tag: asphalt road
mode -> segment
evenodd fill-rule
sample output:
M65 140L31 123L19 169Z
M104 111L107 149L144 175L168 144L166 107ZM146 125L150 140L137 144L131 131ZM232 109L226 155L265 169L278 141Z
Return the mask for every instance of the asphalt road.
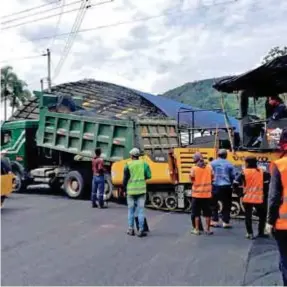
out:
M125 234L127 217L126 206L109 203L109 209L104 210L92 209L88 201L78 201L70 200L60 196L29 194L13 194L5 203L4 207L1 211L2 233L2 262L1 285L128 285L258 285L281 285L281 279L278 270L276 247L273 240L267 239L258 240L251 242L244 238L245 233L242 221L234 221L234 228L230 230L216 229L214 236L198 236L190 235L190 220L188 215L182 214L160 212L148 210L147 215L151 232L147 238L130 237Z

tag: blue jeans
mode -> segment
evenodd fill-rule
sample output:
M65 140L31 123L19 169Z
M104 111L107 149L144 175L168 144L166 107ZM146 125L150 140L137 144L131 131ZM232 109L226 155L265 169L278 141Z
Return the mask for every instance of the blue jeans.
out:
M275 231L275 238L277 242L278 249L280 257L279 262L279 268L281 272L283 281L283 286L287 286L287 231Z
M128 213L128 224L129 228L133 229L134 227L135 213L137 209L139 225L139 230L142 231L144 230L145 208L145 204L146 194L143 194L139 195L127 195Z
M103 205L104 201L104 194L105 182L104 175L100 175L102 176L93 176L92 185L92 187L91 200L94 205L98 199L99 204L102 205ZM97 193L98 191L98 195L97 197Z

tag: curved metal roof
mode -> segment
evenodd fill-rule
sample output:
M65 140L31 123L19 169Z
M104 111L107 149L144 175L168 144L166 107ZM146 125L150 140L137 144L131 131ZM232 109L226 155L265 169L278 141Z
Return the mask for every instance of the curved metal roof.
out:
M60 95L83 96L83 106L88 110L94 110L97 114L107 116L119 118L140 117L172 118L176 119L179 108L196 109L190 106L167 98L162 96L157 96L110 83L91 80L82 80L76 82L66 83L52 87L52 93ZM225 127L224 115L214 112L209 111L205 112L195 113L195 121L197 127ZM10 120L23 119L37 119L39 114L38 99L34 97L28 101L13 114ZM191 125L191 114L181 114L181 120ZM229 118L232 125L238 128L238 121L233 118Z
M162 96L156 96L138 91L135 91L138 93L144 98L160 109L162 111L169 117L177 119L178 111L182 108L192 110L201 110L188 105L173 100ZM210 127L214 128L219 127L225 127L225 123L224 114L213 111L203 111L194 113L195 117L195 127L199 127L206 128ZM184 113L180 115L180 122L184 122L191 125L192 123L192 117L191 113ZM238 129L238 121L232 117L228 117L230 125Z

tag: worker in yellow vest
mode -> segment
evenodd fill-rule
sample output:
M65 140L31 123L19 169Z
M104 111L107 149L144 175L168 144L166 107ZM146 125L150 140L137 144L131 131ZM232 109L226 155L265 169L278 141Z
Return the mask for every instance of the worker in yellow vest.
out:
M140 155L139 149L133 148L130 152L131 160L132 161L128 162L124 170L124 174L123 185L127 195L128 213L128 224L129 226L127 234L132 236L135 235L134 226L136 208L138 213L139 231L138 236L142 237L147 235L144 229L145 225L145 216L144 212L146 196L147 189L146 180L151 178L151 171L149 165L144 161L139 159Z
M265 228L267 211L267 206L268 186L270 179L270 174L257 167L257 160L255 156L250 156L245 158L245 167L242 171L237 177L234 181L234 187L243 186L243 197L242 201L244 206L245 212L245 224L247 233L246 236L247 239L254 239L252 224L253 209L255 208L257 212L259 219L258 229L258 233L257 237L269 237L264 232Z
M212 193L212 188L213 172L211 166L206 164L200 152L194 154L194 160L195 166L193 166L190 173L190 177L192 184L192 212L195 219L195 228L192 229L192 233L196 235L200 235L200 223L201 211L206 220L206 227L205 234L210 235L214 233L210 230L211 224L211 215Z
M280 256L280 269L282 274L284 286L287 286L287 157L285 153L285 157L275 161L273 164L273 169L271 175L271 180L268 201L267 229L270 233L273 232L275 239L276 239ZM287 151L287 129L285 128L282 133L281 138L285 144L281 145L282 151Z

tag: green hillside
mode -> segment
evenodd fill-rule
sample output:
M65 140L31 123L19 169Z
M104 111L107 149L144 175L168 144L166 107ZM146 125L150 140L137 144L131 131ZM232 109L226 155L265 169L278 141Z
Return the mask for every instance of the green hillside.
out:
M217 81L222 78L212 78L214 79L209 79L188 83L166 92L162 95L171 99L199 108L208 109L221 108L221 93L217 92L214 88L212 88L213 83ZM238 116L238 104L236 95L228 94L224 94L224 100L225 108L228 114L232 116ZM257 116L263 115L264 104L258 103L257 106ZM250 102L250 113L254 114L253 102Z

